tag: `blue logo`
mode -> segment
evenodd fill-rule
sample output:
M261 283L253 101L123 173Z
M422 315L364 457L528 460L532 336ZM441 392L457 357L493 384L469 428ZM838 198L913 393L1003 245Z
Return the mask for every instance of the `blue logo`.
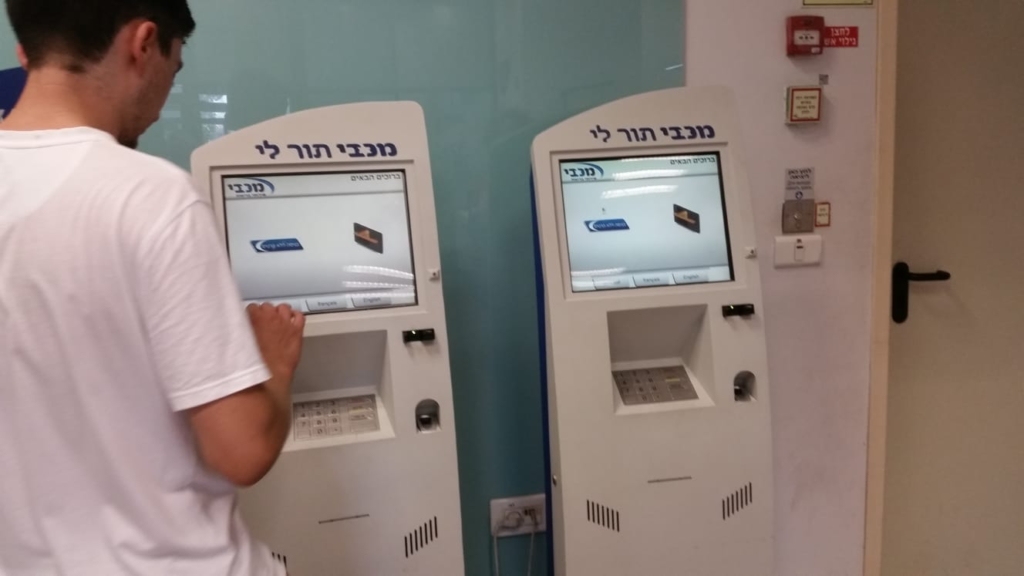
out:
M258 240L250 241L256 253L284 252L293 251L301 251L305 249L301 244L298 239L292 238L278 239Z
M605 176L605 170L598 165L593 163L580 163L570 167L563 168L563 173L568 177L574 180L594 180Z
M240 195L258 195L273 194L276 190L274 184L268 180L260 178L244 178L235 180L245 180L244 182L231 184L226 184L226 188L230 191Z
M592 232L627 231L631 229L625 219L609 219L607 220L586 221L585 224L588 230Z

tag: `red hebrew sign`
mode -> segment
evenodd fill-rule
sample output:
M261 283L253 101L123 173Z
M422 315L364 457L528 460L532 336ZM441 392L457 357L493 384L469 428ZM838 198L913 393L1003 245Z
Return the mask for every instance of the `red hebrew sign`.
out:
M825 48L854 48L859 47L859 27L826 27L823 42Z

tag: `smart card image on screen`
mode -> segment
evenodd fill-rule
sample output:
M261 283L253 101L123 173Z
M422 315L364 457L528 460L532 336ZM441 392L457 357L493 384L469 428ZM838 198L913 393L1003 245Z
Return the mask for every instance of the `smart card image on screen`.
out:
M573 292L671 286L733 281L733 273L719 153L674 156L564 161L560 163L564 213Z
M240 176L223 177L226 228L231 265L245 301L283 303L307 313L321 313L374 308L415 305L417 301L407 201L406 176L402 171Z

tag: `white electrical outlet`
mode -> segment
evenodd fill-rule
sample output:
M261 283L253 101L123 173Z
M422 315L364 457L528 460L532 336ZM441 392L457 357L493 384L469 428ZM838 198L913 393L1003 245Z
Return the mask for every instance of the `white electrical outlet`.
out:
M780 236L775 239L775 268L781 268L820 265L822 261L823 239L821 235L799 235L795 236Z
M544 493L522 497L492 500L490 504L491 518L491 534L498 537L506 537L524 535L528 535L535 532L546 532L547 515L546 506L546 498Z

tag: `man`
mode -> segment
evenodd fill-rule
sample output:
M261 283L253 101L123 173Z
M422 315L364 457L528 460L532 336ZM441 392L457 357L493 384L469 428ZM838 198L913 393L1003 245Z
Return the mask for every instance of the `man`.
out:
M299 359L304 318L289 308L265 305L243 312L208 206L200 200L187 175L169 164L133 151L142 133L157 119L181 64L182 45L195 26L186 0L6 0L7 13L19 41L18 57L29 75L19 103L0 127L0 576L259 576L284 574L265 546L252 539L238 514L234 489L257 482L275 462L290 428L290 380Z

